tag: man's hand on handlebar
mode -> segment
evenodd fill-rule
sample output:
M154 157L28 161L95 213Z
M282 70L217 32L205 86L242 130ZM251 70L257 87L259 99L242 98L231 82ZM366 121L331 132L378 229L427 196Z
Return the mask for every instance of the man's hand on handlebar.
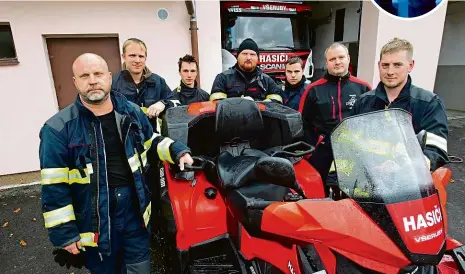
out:
M195 162L194 161L189 153L186 153L182 155L179 160L179 167L181 171L184 171L184 164L191 165Z

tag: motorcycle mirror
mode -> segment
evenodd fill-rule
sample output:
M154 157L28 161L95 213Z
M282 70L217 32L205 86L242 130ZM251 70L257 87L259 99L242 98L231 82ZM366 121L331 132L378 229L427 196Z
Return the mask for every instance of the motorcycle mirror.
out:
M417 138L421 148L422 148L422 150L424 149L426 144L427 132L425 130L421 130L417 135Z

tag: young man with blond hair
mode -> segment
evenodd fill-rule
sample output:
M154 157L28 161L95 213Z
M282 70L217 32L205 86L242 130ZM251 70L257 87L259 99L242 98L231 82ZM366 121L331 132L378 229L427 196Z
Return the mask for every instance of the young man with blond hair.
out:
M412 122L416 134L423 130L427 131L426 145L424 152L426 161L431 171L441 167L449 161L447 150L448 128L447 116L444 105L441 99L433 92L414 85L409 74L414 69L413 51L413 47L411 43L404 39L394 38L382 47L378 64L380 78L380 82L375 89L365 94L355 103L352 114L354 115L389 108L400 108L410 112L412 115Z

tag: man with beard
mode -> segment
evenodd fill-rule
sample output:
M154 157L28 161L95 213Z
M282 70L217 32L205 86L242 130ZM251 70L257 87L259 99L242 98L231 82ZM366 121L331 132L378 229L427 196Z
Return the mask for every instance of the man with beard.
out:
M197 83L196 80L198 72L198 64L194 56L188 54L178 60L179 73L181 77L181 82L179 86L173 91L175 99L179 100L182 105L189 105L190 103L208 101L210 95L205 91L197 87Z
M273 101L282 103L282 99L280 94L281 90L271 77L265 74L257 65L259 58L259 49L256 43L252 39L248 38L241 43L237 52L237 63L228 70L217 75L212 86L210 98L210 101L233 97L241 97L258 101Z
M92 273L141 273L150 273L149 227L151 214L150 191L151 186L145 176L147 170L153 162L161 161L177 164L182 171L185 164L193 164L189 149L182 143L165 138L154 132L148 119L139 107L120 94L111 92L111 74L105 61L98 55L87 53L78 57L72 65L74 84L79 93L75 101L49 119L41 129L39 153L41 173L43 216L50 240L57 249L55 260L62 265L86 266Z
M303 75L303 70L304 66L301 58L297 56L290 58L286 63L285 71L286 75L285 83L282 88L283 88L281 95L283 99L283 104L298 111L301 98L303 93L309 82Z
M301 112L304 125L304 137L306 141L313 145L318 145L316 149L309 159L310 164L317 169L323 181L325 181L329 171L333 158L329 137L330 133L339 122L350 114L353 105L360 96L371 89L367 83L351 75L348 70L350 61L350 57L346 46L340 43L334 43L327 48L325 52L325 58L327 69L325 76L307 87L300 102L299 111Z
M426 163L432 172L447 163L449 159L447 151L448 125L446 112L442 100L434 93L416 86L412 83L412 79L409 74L413 69L414 65L413 54L413 45L408 41L403 39L395 38L382 47L378 64L379 74L381 80L376 89L363 95L356 102L352 111L353 115L389 108L400 108L410 112L412 115L412 122L416 135L422 130L427 131L426 144L424 151Z

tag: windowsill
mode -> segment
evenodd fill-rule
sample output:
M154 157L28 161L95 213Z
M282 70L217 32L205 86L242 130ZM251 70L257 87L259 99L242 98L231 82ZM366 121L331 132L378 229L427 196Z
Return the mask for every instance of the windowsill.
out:
M3 59L0 59L0 66L7 66L18 65L19 63L18 59L16 58L7 58Z

